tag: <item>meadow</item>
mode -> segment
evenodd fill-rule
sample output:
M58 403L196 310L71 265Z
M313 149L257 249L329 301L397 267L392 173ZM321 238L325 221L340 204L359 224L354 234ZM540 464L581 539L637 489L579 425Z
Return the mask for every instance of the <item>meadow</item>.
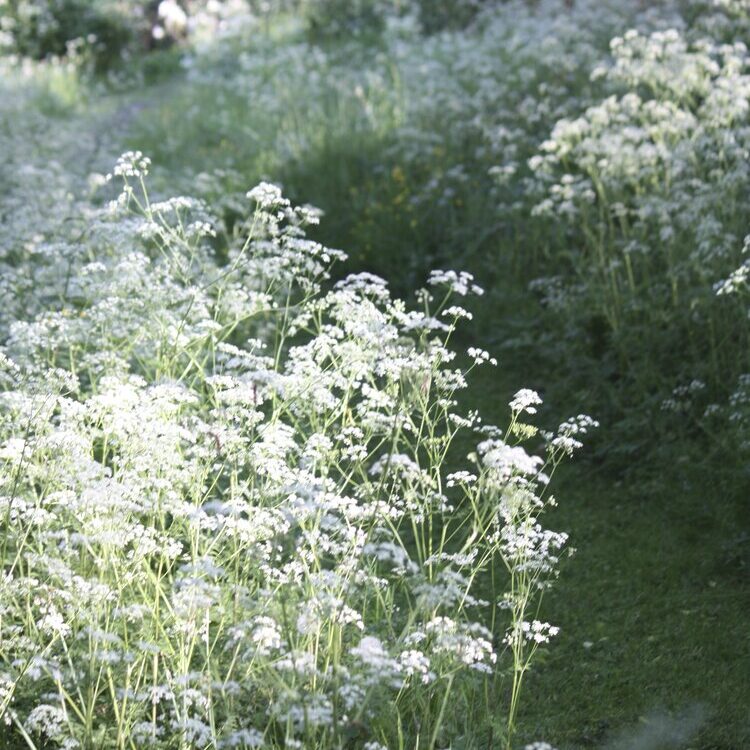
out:
M746 0L275 0L0 0L0 748L356 750L741 750L750 744L750 5Z

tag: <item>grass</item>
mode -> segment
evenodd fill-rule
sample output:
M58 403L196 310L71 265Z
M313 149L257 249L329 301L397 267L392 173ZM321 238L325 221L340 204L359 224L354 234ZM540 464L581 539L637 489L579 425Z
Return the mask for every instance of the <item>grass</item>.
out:
M676 712L702 707L706 717L696 737L685 747L724 750L744 748L750 741L747 674L750 645L746 621L749 582L747 560L738 557L737 528L747 524L747 509L740 498L711 498L704 481L692 477L679 493L669 492L667 484L636 492L612 487L606 475L580 482L580 465L576 476L561 484L560 495L565 497L557 522L574 533L579 554L564 569L559 586L546 603L561 623L562 635L543 667L530 680L521 720L528 726L549 726L545 736L555 737L562 747L598 747L619 728L636 728L646 717L661 711Z
M561 634L529 677L518 721L529 742L538 736L553 738L561 750L584 748L681 748L685 750L739 750L750 745L750 634L746 625L750 597L750 510L742 484L743 470L733 456L700 456L705 447L671 443L668 449L684 451L669 464L662 452L638 453L635 467L623 463L622 455L609 459L610 435L619 427L604 424L580 458L561 467L555 479L559 506L547 521L551 527L569 532L577 554L563 564L560 579L545 601L545 611L561 628ZM550 379L556 367L549 357L539 354L524 359L518 368L519 357L501 357L499 370L477 372L484 406L500 414L513 392L523 384L548 384L547 409L561 416L590 395L585 390L566 392L566 380ZM517 300L511 289L505 299L497 288L494 334L498 342L522 328L537 325L528 306ZM641 735L658 737L654 744L640 743ZM676 740L682 727L688 737ZM507 320L516 326L504 331ZM554 424L543 412L542 421Z
M637 467L622 466L622 458L607 459L608 435L618 428L604 425L581 457L558 470L555 493L561 504L547 520L551 527L569 532L577 554L563 563L560 579L545 601L546 616L560 625L561 633L528 677L519 718L522 737L551 737L561 750L596 748L711 750L739 750L750 745L750 634L746 625L750 593L750 512L741 479L742 470L730 455L724 464L687 452L669 465L661 452L639 456ZM585 391L566 393L565 381L549 381L555 366L545 356L527 357L519 369L519 357L500 357L500 368L476 372L476 390L489 417L500 414L514 391L523 384L550 384L541 422L554 424L546 410L563 416L577 400L587 398ZM530 311L510 290L504 301L494 301L498 310L492 332L498 341L512 337ZM650 745L642 737L657 737ZM517 327L505 330L507 320Z

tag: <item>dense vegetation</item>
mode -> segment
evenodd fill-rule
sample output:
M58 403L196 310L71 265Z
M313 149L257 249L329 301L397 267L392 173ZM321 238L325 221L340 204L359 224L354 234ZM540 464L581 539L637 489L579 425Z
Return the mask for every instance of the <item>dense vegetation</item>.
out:
M744 0L666 0L660 3L542 0L302 0L294 1L0 0L0 545L0 748L286 748L376 750L585 747L738 749L750 745L750 632L747 627L750 506L750 4Z

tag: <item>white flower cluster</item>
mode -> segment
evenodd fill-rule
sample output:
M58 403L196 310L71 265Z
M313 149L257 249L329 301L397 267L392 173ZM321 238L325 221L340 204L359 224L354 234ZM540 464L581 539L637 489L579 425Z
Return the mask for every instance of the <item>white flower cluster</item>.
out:
M529 194L538 193L534 216L556 218L575 232L580 248L571 253L576 279L557 277L539 280L536 285L550 308L575 314L586 308L600 315L622 362L631 363L640 355L622 334L624 329L647 332L659 326L658 320L684 320L683 340L692 342L691 371L680 361L681 368L707 381L708 390L727 393L737 368L723 375L704 366L708 359L720 360L748 346L745 299L749 270L748 261L739 258L739 232L745 232L744 197L750 184L748 114L750 110L750 59L743 30L750 30L750 10L744 2L707 2L696 0L685 18L664 16L660 29L639 24L611 39L609 56L592 69L592 95L581 99L577 113L559 118L528 163L535 178L528 183ZM666 392L682 374L676 366L662 383ZM722 327L733 344L718 344L711 332ZM664 398L665 410L678 411L679 399ZM718 296L732 300L717 300L709 293L712 286Z
M446 343L453 327L419 325L381 279L364 273L327 288L328 268L343 255L306 238L304 228L318 216L308 207L293 207L275 186L263 184L248 193L257 206L219 255L214 248L220 222L202 202L183 197L151 202L143 185L150 161L139 152L128 152L113 171L129 187L114 213L88 208L88 231L74 252L48 255L40 265L46 273L63 263L47 294L0 324L0 487L7 566L0 586L3 689L10 697L0 708L20 731L70 748L95 743L105 730L138 747L207 746L235 748L290 747L317 737L337 742L356 724L372 747L395 738L399 721L420 703L399 697L458 683L481 694L481 680L493 678L500 656L493 645L501 639L485 622L489 601L511 601L511 629L556 574L557 553L567 537L541 529L545 460L500 437L482 440L474 470L446 470L451 441L460 430L501 431L455 411L457 394L467 383ZM460 295L480 291L469 275L441 270L431 280ZM513 571L510 590L474 590L488 566ZM25 290L20 276L40 272L34 256L16 277L19 301ZM522 390L513 401L530 411L539 399ZM471 349L474 362L494 362L484 350ZM531 640L537 645L554 630L546 624ZM579 418L576 435L591 424ZM422 321L437 317L426 307Z
M599 427L599 422L587 415L581 414L576 417L568 420L564 422L559 426L557 435L551 438L551 444L554 448L563 450L568 455L581 448L583 444L577 437L588 433L592 429Z
M559 628L537 620L531 622L525 621L520 623L513 631L506 635L506 644L513 645L521 639L532 642L534 644L541 644L548 643L550 639L559 633Z
M149 158L144 156L140 151L129 151L120 156L113 170L114 175L120 177L129 177L142 178L147 176L151 162Z
M451 292L464 296L469 294L482 295L484 290L474 283L474 279L473 275L466 272L462 272L435 270L430 273L428 283L432 286L446 286Z
M529 389L521 389L515 394L513 400L508 404L514 414L527 413L531 415L536 414L537 410L536 407L542 404L542 400L537 392Z

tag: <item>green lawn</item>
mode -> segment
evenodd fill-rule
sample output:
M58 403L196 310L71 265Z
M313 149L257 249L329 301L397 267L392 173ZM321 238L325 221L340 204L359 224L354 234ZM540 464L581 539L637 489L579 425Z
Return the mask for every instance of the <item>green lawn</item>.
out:
M599 747L610 734L624 727L636 731L652 714L687 712L701 717L700 731L688 744L676 743L675 747L740 749L750 744L749 686L750 635L747 628L748 590L747 541L742 555L740 528L746 527L748 510L742 499L714 498L707 483L683 480L680 490L668 482L645 489L615 487L606 474L581 478L581 465L560 483L561 506L557 525L571 531L578 553L564 568L559 585L546 604L562 627L560 639L542 667L530 678L522 718L526 726L546 725L562 747ZM642 747L671 747L666 743Z
M576 555L563 562L559 581L545 599L544 610L547 618L559 624L562 632L529 676L519 720L529 741L538 736L552 738L562 750L577 748L736 750L750 746L750 540L748 536L750 513L740 467L707 469L713 462L691 455L666 464L663 453L638 456L638 464L623 470L620 460L609 462L606 457L608 434L618 428L603 424L591 441L591 449L559 469L553 490L560 506L546 517L549 527L569 532ZM502 418L505 403L522 383L544 381L545 364L533 361L517 371L512 366L476 374L480 392ZM554 393L569 404L559 384L552 383ZM502 331L502 315L495 326Z

